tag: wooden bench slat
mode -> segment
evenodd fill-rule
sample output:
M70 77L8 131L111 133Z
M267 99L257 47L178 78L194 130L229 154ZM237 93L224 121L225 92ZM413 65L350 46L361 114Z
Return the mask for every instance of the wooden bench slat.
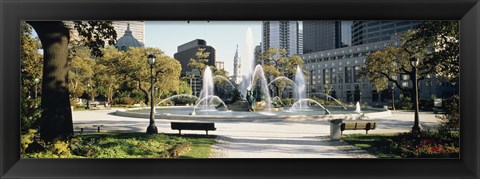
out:
M376 127L376 123L374 122L347 122L345 123L341 123L340 130L341 128L341 135L343 135L343 131L346 130L366 130L366 133L367 135L369 130L374 130Z
M201 123L195 122L197 123L189 122L171 122L171 129L174 130L179 130L179 134L181 135L181 130L202 130L206 131L206 135L208 135L208 131L210 130L215 131L216 129L214 125L214 123Z

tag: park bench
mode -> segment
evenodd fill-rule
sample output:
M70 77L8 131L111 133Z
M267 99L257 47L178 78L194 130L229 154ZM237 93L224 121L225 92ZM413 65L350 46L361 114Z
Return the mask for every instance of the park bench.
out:
M104 125L92 125L93 128L92 128L85 126L81 125L83 126L79 126L75 127L75 132L78 132L78 134L83 135L83 133L85 133L90 132L90 133L95 131L95 127L98 133L100 133L101 126L102 127L104 127Z
M341 135L343 135L343 131L346 130L366 130L366 133L367 135L369 130L374 130L376 127L376 123L374 122L347 122L345 123L341 123Z
M184 122L171 122L171 129L174 130L179 130L179 135L181 135L181 130L205 130L206 132L207 137L208 135L208 131L210 130L215 131L216 129L214 125L214 123L202 123Z

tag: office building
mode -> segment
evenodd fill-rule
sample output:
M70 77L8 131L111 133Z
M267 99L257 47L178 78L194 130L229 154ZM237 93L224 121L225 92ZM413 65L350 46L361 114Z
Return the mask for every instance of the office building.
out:
M352 26L352 45L358 45L390 40L392 35L399 34L408 30L415 29L421 21L353 21Z
M298 21L262 21L262 53L270 48L278 48L287 50L287 55L291 56L293 55L300 54L299 52L298 37L299 25Z
M389 44L396 46L400 45L399 36L392 36L391 40L329 50L300 55L305 62L302 68L308 73L305 77L307 92L307 96L316 96L324 98L320 93L327 93L344 102L351 103L355 103L354 98L354 94L356 89L360 90L360 102L366 102L371 105L386 105L390 103L392 98L392 92L388 90L377 92L372 83L366 78L359 76L361 69L365 64L367 56L372 52L380 50L384 48ZM421 99L427 99L434 95L440 98L445 97L453 93L454 89L451 84L440 78L435 78L435 74L419 81L419 95ZM412 87L412 83L409 78L409 75L403 74L399 74L393 77L404 87ZM410 96L410 94L395 87L395 99L398 100L400 96Z
M212 46L208 46L205 40L201 39L195 39L195 40L188 42L177 47L177 53L174 54L174 58L178 60L181 64L182 68L181 75L183 76L187 74L187 72L192 71L192 69L188 64L191 58L192 59L198 60L197 56L196 58L196 53L201 49L205 49L203 53L209 53L208 62L207 60L206 65L213 66L215 66L215 61L216 57L215 50Z
M303 50L303 54L311 53L321 51L339 48L351 45L351 29L352 21L303 21L303 41L302 46Z

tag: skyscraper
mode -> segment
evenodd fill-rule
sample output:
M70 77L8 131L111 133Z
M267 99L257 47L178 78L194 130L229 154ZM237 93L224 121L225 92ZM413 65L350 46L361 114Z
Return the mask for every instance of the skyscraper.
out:
M270 48L277 48L286 49L288 56L299 54L298 37L298 33L299 25L298 21L262 21L262 51L265 51Z
M303 52L304 54L333 49L351 45L351 21L303 21Z
M187 74L187 72L193 71L192 70L192 69L188 64L191 58L192 59L197 59L196 54L197 53L199 49L204 48L206 52L210 53L206 65L213 66L215 66L215 61L216 57L215 50L212 46L207 45L205 40L201 39L196 39L194 40L189 42L181 45L177 47L177 53L174 54L174 58L180 61L182 68L181 75L183 76Z
M352 25L352 45L358 45L371 43L383 41L390 40L392 35L401 33L402 32L416 28L421 21L354 21Z

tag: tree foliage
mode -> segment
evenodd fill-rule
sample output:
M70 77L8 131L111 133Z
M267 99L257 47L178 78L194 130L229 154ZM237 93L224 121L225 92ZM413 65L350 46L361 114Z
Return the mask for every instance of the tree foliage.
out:
M447 80L452 83L454 82L458 82L459 78L460 67L459 62L460 55L459 50L460 50L459 39L459 21L425 21L419 25L418 29L411 39L413 41L423 41L434 49L432 53L432 59L436 59L431 61L430 61L437 75Z
M290 79L294 78L294 74L296 73L297 66L303 65L303 60L298 56L293 56L289 57L286 50L284 49L271 48L259 55L256 63L261 64L268 81L272 80L280 76L285 76ZM274 83L277 89L278 96L282 96L281 93L289 84L283 80L279 80Z
M210 53L211 52L205 52L206 49L204 48L199 48L195 56L197 58L191 58L188 64L187 65L192 68L197 70L200 72L200 76L203 76L204 71L207 65L206 65L209 59Z
M411 95L411 101L414 105L416 97L414 92L415 86L414 79L422 80L429 75L435 75L456 83L459 77L459 46L458 25L458 21L427 21L421 23L417 29L412 31L408 31L402 34L401 39L401 44L398 46L389 45L383 49L372 53L367 58L365 67L362 70L361 74L368 77L378 92L388 88L388 83L394 84L403 91L409 91ZM413 84L412 88L403 86L396 78L399 75L408 75ZM418 59L417 77L410 63L410 58Z
M400 46L396 47L391 44L387 46L383 49L372 53L367 57L365 65L361 72L361 75L366 76L373 84L377 91L382 91L388 88L388 82L394 83L398 88L404 91L412 90L411 88L402 86L397 78L399 74L409 75L410 80L415 79L414 71L410 62L410 58L416 58L419 62L417 69L418 79L420 80L433 73L434 71L430 62L433 60L430 50L426 45L424 41L414 41L410 40L415 31L408 31L402 34Z
M117 34L112 24L112 21L74 21L74 28L79 35L79 41L82 45L90 48L92 56L100 57L103 55L102 50L107 44L113 46L115 43L117 38Z
M92 85L95 80L93 79L94 73L94 68L96 64L95 60L91 58L91 52L88 48L84 47L82 48L78 48L75 52L71 54L72 56L69 65L70 66L69 73L69 87L71 96L74 98L80 97L84 93L92 89L87 89L89 84Z
M42 79L42 68L43 60L41 55L38 50L39 50L41 46L38 39L32 38L32 27L26 23L22 22L21 25L21 49L20 53L21 63L21 74L22 92L22 96L28 97L29 96L34 96L31 94L35 85L35 78ZM39 91L42 88L38 88Z
M41 111L39 108L40 102L39 98L34 98L35 94L34 93L40 94L41 88L41 82L35 82L35 79L42 79L42 67L43 61L41 55L38 50L40 49L40 45L39 40L32 37L32 27L23 21L20 25L21 25L21 48L20 52L21 64L21 121L21 133L26 134L30 129L34 129L38 128L38 124L40 117Z
M151 78L150 70L150 66L147 61L147 57L150 53L156 56L156 61L153 68L154 72L155 87L158 88L160 96L164 96L173 92L179 91L180 78L179 80L181 68L180 63L176 60L164 54L163 52L156 48L136 48L130 47L127 52L118 52L123 54L117 64L115 64L121 68L116 68L116 73L120 75L124 81L128 86L137 88L143 92L145 96L145 102L150 101L150 76Z

